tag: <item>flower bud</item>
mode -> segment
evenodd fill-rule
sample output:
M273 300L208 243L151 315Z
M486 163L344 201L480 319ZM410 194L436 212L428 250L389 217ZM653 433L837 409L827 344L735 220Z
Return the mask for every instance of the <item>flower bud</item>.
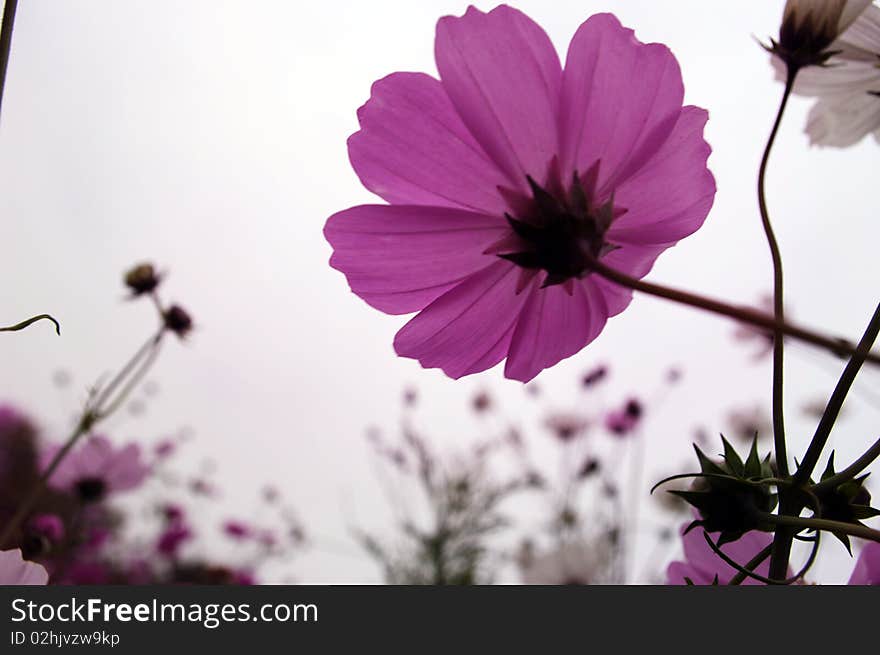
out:
M147 263L136 265L124 275L124 284L132 291L132 297L136 297L153 292L158 287L161 282L161 276L155 270L154 265Z
M790 71L813 65L823 65L833 53L828 48L858 17L871 4L871 0L787 0L785 7L778 41L773 41L769 50L781 58L786 64Z
M188 312L178 305L173 305L164 312L163 317L165 328L174 333L181 339L185 338L191 331L193 327L192 319Z

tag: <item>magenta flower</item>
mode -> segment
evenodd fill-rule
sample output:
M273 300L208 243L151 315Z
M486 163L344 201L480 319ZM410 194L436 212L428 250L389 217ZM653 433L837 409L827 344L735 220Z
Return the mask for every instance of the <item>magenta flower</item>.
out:
M250 538L252 535L252 531L249 526L239 521L233 520L228 520L222 525L223 532L229 537L235 540L244 540Z
M4 551L0 551L0 585L46 585L48 580L48 574L43 566L36 563L24 560L19 549Z
M176 557L179 551L183 545L194 537L193 533L185 523L175 521L165 528L157 540L156 549L158 553L164 556L172 558Z
M641 43L610 14L595 15L581 25L571 42L564 70L546 33L523 13L503 5L486 14L471 6L463 17L444 17L437 24L435 51L440 80L418 73L395 73L373 84L371 99L358 111L361 129L348 140L351 163L365 186L391 204L357 206L330 217L324 234L335 250L330 264L345 274L352 290L373 307L390 314L419 313L395 336L395 351L456 378L489 369L506 358L505 376L522 381L578 352L600 334L608 318L622 312L631 301L632 292L591 274L591 261L598 260L631 276L644 277L662 252L701 227L714 200L715 183L705 164L711 150L702 137L707 112L683 103L683 87L678 63L665 45Z
M848 583L850 585L863 585L880 586L880 543L870 542L863 549L856 564Z
M63 520L57 514L39 514L30 519L28 525L31 532L35 534L46 538L52 543L60 542L64 538L65 530Z
M141 458L140 447L135 443L118 449L107 438L98 436L90 438L78 448L73 450L61 463L49 480L49 484L55 488L76 493L85 502L96 502L102 500L108 493L124 491L136 488L146 479L150 467ZM58 445L47 449L42 455L42 468L46 469L58 450Z
M628 400L622 408L609 412L605 417L605 426L608 431L618 437L626 437L633 433L639 426L644 414L644 408L641 402L633 398Z
M727 584L738 572L716 555L705 541L702 530L694 529L682 537L685 561L674 561L667 567L667 585L686 585L686 578L696 585L711 585L717 576L719 585ZM736 562L745 565L762 550L772 543L772 534L752 530L736 541L722 545L721 550ZM755 569L756 573L765 577L769 576L769 559L765 561ZM747 578L742 584L756 585L762 583L752 578Z

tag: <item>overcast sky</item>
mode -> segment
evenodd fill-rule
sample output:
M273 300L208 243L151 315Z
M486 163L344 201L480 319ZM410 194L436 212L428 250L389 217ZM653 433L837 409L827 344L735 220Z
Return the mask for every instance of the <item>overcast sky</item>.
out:
M443 1L310 2L255 0L27 0L20 5L0 127L0 323L49 310L64 323L61 339L43 325L0 341L0 397L23 406L40 419L49 434L61 434L87 385L122 362L153 327L150 307L121 303L120 272L146 258L170 272L164 293L190 309L199 325L189 344L167 347L153 377L161 387L146 416L114 418L112 437L154 439L188 424L197 436L188 457L216 459L232 510L249 508L260 484L271 480L284 489L322 544L293 567L302 580L314 582L376 581L378 573L346 537L350 523L381 526L388 516L362 434L370 424L394 429L402 389L411 384L423 393L420 419L439 443L463 444L478 431L465 410L472 392L485 388L499 396L508 415L528 422L549 406L568 407L580 373L601 360L615 371L609 398L651 388L669 365L682 365L687 377L649 424L649 462L659 470L686 458L693 426L702 424L717 432L728 409L769 399L770 363L753 364L748 349L732 342L732 323L641 296L588 349L537 378L546 396L540 410L524 402L521 384L503 379L500 368L457 382L394 355L391 338L406 319L379 314L350 293L343 276L330 268L322 227L330 213L373 200L349 167L345 143L373 81L399 69L434 73L433 28L440 15L463 13L466 3ZM643 40L667 43L681 62L688 102L709 109L710 166L719 182L716 204L703 229L661 257L650 278L747 304L770 288L771 268L754 197L757 165L780 95L765 53L754 41L777 31L783 0L731 2L629 0L525 1L514 3L544 27L562 54L578 25L594 12L612 11ZM783 127L769 177L769 202L786 263L788 304L797 320L831 333L858 337L876 304L876 142L868 141L846 151L810 149L802 130L809 102L797 98ZM792 347L788 371L792 453L802 452L813 423L796 419L803 401L829 392L841 363L803 347ZM878 409L856 398L834 438L842 462L877 438ZM828 579L845 579L839 548L829 548ZM75 386L61 394L50 380L57 369L71 370ZM862 389L877 389L878 374L864 377Z

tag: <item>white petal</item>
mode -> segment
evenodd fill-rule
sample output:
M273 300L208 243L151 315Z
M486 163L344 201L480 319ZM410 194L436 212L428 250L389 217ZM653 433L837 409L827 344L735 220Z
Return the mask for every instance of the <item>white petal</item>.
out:
M840 16L838 24L838 34L845 32L871 4L873 0L848 0Z
M880 98L865 92L828 97L820 99L812 109L809 115L806 130L812 144L822 146L847 147L855 144L868 134L880 129Z
M861 91L880 91L880 69L873 64L853 61L833 61L828 67L809 67L802 70L796 79L795 92L800 95L815 96L850 94Z

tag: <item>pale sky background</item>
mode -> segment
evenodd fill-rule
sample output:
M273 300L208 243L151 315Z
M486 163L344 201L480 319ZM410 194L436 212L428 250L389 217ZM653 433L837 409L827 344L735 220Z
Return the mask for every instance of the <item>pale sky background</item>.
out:
M372 81L398 70L436 72L433 60L433 28L439 16L464 13L466 2L204 0L24 0L19 7L0 130L0 323L50 310L64 325L61 339L45 325L0 340L0 399L16 403L37 416L49 434L61 436L87 385L125 360L154 326L149 306L122 303L121 272L145 258L170 271L164 295L189 307L199 325L189 344L168 346L153 376L161 388L145 416L113 419L113 439L155 439L188 424L197 436L186 457L216 459L231 513L248 511L261 484L274 481L292 501L319 544L290 568L306 582L375 582L379 572L346 535L351 524L381 528L389 515L362 435L367 425L395 428L402 388L415 385L423 396L421 420L440 444L465 444L478 430L465 410L474 390L487 388L500 398L508 416L528 422L537 416L518 383L504 380L500 368L457 382L394 355L391 338L406 318L381 315L349 292L343 276L326 265L331 251L321 232L330 213L375 199L359 183L348 163L345 140L357 127L355 111L367 98ZM666 42L681 62L688 102L710 109L707 138L715 150L709 162L718 182L717 202L703 229L662 256L649 279L749 304L770 288L770 260L760 223L754 189L757 165L781 93L764 52L754 41L777 32L783 1L523 0L515 4L545 28L562 54L580 22L595 12L612 11L644 41ZM846 151L811 149L802 131L809 101L796 99L783 127L769 177L769 204L785 259L788 305L799 322L857 339L876 304L876 144L872 139ZM588 349L537 378L551 406L569 407L580 373L603 360L615 371L608 397L651 388L668 365L681 364L687 376L649 423L649 468L666 469L687 456L692 428L701 423L718 432L729 408L769 399L770 363L752 364L749 348L732 342L733 323L641 296ZM802 453L813 425L797 417L803 401L830 392L842 363L799 345L789 349L788 390L792 454ZM839 463L852 458L877 437L878 409L855 396L835 437ZM829 538L828 559L815 571L827 581L844 581L851 565ZM59 393L50 380L58 368L73 372L74 391ZM880 375L875 370L861 380L862 393L878 390Z

